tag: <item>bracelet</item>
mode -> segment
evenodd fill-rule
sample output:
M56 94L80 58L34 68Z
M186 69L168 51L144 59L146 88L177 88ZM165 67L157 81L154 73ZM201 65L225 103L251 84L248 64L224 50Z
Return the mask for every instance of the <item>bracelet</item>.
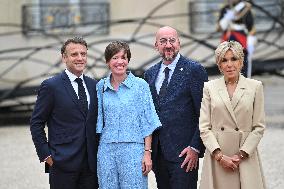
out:
M222 158L223 160L224 155L222 154L220 159L219 162L221 162Z
M241 160L248 158L247 157L247 156L244 151L243 154L241 150L238 154Z
M150 149L144 149L144 151L148 151L148 152L152 153L152 150Z
M222 160L223 156L224 155L220 152L215 156L217 156L216 161L218 161L218 162Z

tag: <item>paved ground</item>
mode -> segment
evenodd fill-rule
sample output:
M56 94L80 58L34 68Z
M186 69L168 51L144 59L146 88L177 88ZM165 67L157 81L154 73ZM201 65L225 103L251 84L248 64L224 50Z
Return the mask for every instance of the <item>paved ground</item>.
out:
M44 172L44 168L43 164L40 164L37 158L34 147L32 143L28 126L6 126L0 128L0 189L49 189L48 180L48 176ZM279 149L283 149L284 143L283 137L284 135L284 101L282 98L284 94L284 78L272 77L266 76L268 77L259 77L258 79L263 81L265 88L265 106L267 117L267 128L264 137L259 146L262 161L268 189L284 189L284 165L283 161L284 155L284 150ZM155 189L156 187L155 180L152 172L149 179L149 189Z

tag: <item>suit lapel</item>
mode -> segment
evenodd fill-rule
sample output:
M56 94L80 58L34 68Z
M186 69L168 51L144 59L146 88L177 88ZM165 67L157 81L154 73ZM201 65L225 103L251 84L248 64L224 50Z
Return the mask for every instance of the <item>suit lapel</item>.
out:
M72 99L73 101L77 106L84 116L86 116L81 106L80 106L78 98L76 92L75 92L73 87L66 73L65 72L64 70L62 73L62 78L64 85L65 88Z
M93 88L92 90L91 84L88 79L87 80L85 76L84 75L84 80L88 91L89 93L90 99L88 112L89 112L93 109L93 105L96 103L94 101L95 97L95 93L94 95L95 90Z
M226 107L232 118L236 125L237 125L237 121L233 110L231 101L230 101L229 97L225 83L223 76L219 81L217 85L218 86L220 86L218 91L220 96Z
M151 74L151 78L149 78L149 85L152 95L153 99L155 102L159 102L158 96L156 88L155 83L157 77L161 66L161 62L157 64L153 69Z
M180 61L178 61L172 76L170 81L168 85L167 92L165 93L172 94L175 92L177 86L180 85L181 85L181 81L183 81L184 74L186 70L185 71L183 58L181 55L179 60Z

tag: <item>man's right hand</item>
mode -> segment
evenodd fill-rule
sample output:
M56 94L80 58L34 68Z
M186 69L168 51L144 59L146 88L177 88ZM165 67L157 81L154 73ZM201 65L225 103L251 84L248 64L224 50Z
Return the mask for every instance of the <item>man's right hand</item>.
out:
M45 161L51 168L53 164L53 160L51 156L49 156Z

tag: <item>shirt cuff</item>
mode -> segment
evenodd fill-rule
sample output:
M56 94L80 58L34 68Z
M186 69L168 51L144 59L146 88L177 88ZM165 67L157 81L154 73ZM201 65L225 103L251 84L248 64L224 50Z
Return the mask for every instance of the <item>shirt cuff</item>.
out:
M46 157L43 161L43 162L47 162L45 161L50 157L52 156L50 155Z
M190 148L195 151L195 152L199 154L201 152L199 150L193 147L189 146L187 147Z

